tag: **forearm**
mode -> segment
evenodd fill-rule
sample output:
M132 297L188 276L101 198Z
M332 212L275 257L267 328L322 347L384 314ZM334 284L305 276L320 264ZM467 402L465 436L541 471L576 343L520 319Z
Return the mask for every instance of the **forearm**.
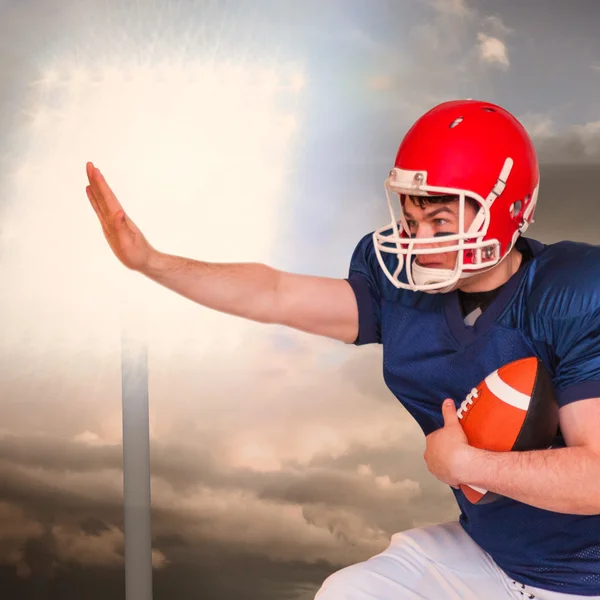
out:
M225 313L263 323L278 324L351 344L358 336L358 309L354 293L346 280L289 273L262 264L252 263L209 263L156 252L142 272L147 277L175 292L205 307Z
M148 264L142 271L144 275L163 286L198 304L217 311L264 323L272 322L274 315L275 292L278 286L279 272L271 267L256 263L212 263L156 252L152 256Z
M525 452L490 452L476 449L461 466L459 477L461 482L474 485L536 507L550 511L580 515L600 514L600 456L584 446Z

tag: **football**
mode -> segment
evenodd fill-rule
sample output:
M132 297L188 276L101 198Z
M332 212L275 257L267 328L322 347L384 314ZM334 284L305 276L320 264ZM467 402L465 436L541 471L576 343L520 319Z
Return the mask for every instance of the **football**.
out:
M544 365L537 357L527 357L504 365L489 375L475 388L469 393L456 412L470 445L482 449L499 452L536 450L549 448L558 432L559 418L559 409L551 377ZM471 503L478 504L489 503L501 497L484 489L461 484L460 488Z

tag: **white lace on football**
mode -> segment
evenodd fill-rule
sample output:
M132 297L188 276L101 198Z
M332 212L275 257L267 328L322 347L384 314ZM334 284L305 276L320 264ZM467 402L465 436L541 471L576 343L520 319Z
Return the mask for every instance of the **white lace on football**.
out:
M478 398L479 393L477 388L473 388L461 404L457 412L458 419L462 419L463 413L468 409L468 406L472 404L474 399Z

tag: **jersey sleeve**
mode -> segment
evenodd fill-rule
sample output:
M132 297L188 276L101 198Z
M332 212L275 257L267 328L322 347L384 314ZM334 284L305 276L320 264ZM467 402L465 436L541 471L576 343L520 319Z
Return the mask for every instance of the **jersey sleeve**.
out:
M588 398L600 397L600 247L580 243L562 242L554 245L536 275L538 284L532 288L530 297L532 312L540 334L538 338L544 342L551 354L554 374L554 386L560 406Z
M583 314L555 322L555 328L557 334L554 346L554 352L557 359L557 365L554 384L560 406L583 399L600 397L600 305L593 309Z
M354 251L350 262L349 273L347 279L355 294L358 307L359 319L359 331L358 336L354 343L356 345L363 345L373 343L381 343L381 308L380 269L373 245L372 235L368 234L362 238Z

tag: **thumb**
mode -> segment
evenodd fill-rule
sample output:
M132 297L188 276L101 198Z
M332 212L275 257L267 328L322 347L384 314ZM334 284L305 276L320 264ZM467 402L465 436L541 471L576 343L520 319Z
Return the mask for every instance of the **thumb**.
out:
M122 235L125 234L129 236L137 237L141 233L133 221L132 221L124 210L120 210L115 217L115 226L118 233Z
M126 214L124 210L119 210L116 214L114 218L114 222L116 227L119 229L121 229L127 226L127 219Z
M454 425L458 423L458 418L455 405L453 399L446 399L442 406L442 412L444 419L445 425Z

